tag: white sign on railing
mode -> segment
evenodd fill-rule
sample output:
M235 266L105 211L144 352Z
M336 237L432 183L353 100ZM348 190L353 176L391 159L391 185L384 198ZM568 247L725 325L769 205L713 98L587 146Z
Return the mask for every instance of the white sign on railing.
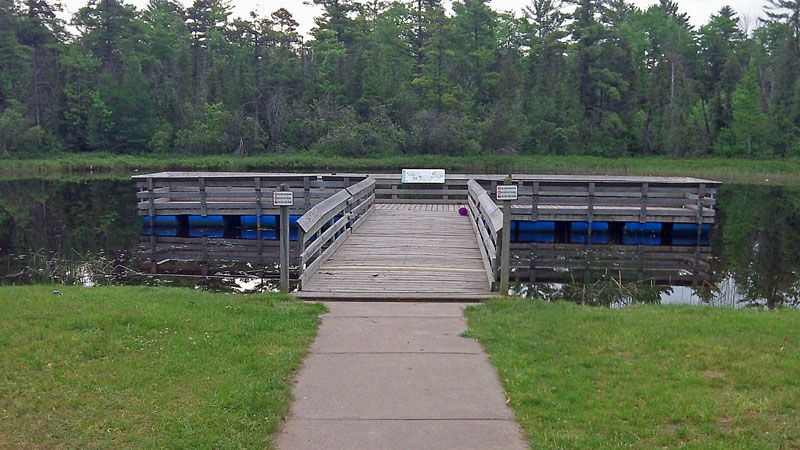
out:
M403 169L401 181L403 183L429 183L433 184L436 183L441 184L445 183L445 169Z
M503 200L503 201L507 200L512 201L518 199L518 186L514 185L498 185L496 192L496 197L498 201Z
M273 191L273 206L293 206L294 202L293 191Z

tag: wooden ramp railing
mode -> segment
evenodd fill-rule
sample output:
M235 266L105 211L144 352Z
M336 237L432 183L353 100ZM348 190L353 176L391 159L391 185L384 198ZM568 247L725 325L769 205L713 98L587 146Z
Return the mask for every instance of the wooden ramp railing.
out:
M364 180L340 191L313 207L297 221L299 232L298 241L300 248L300 263L299 272L300 290L307 280L344 242L350 235L370 214L375 201L375 180L370 177Z
M500 245L500 235L503 231L503 214L499 207L491 198L484 188L474 180L468 180L468 197L469 215L478 243L489 283L493 291L497 278L497 273L499 269Z

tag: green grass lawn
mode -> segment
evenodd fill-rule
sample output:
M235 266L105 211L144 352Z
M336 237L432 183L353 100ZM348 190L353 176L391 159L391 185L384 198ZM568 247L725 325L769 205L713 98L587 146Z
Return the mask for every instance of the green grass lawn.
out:
M307 305L280 295L227 295L172 288L132 287L90 288L50 286L0 287L0 448L90 448L95 447L134 448L269 448L271 434L277 430L291 402L289 379L299 366L316 331L321 305ZM59 289L64 295L52 294L53 289Z
M699 307L638 306L619 310L526 300L495 300L467 310L471 336L477 338L487 350L505 386L513 408L533 448L612 448L630 446L641 448L800 448L800 310L784 310L775 312Z
M165 170L194 170L298 172L308 171L321 172L398 172L403 168L415 167L442 168L458 173L509 173L572 174L689 176L710 178L718 181L779 184L800 184L800 159L762 160L711 158L696 158L636 157L614 158L584 156L538 155L505 156L499 155L452 156L432 155L404 155L368 158L351 158L319 155L308 152L287 154L267 154L239 157L228 155L203 156L149 155L118 155L98 153L88 153L53 155L44 158L18 159L0 158L0 179L22 175L74 172L123 172L127 175L134 171L141 173Z

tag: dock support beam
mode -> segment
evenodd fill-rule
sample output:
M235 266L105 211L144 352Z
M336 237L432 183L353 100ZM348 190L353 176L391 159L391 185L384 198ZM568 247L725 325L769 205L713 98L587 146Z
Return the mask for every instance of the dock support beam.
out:
M280 292L285 293L289 293L289 259L290 241L289 210L289 206L280 206L280 222L279 226L280 236ZM284 182L280 186L280 191L287 191L288 187Z
M507 296L509 291L510 267L510 253L511 217L512 213L510 200L503 200L503 222L501 248L500 295ZM504 180L504 185L511 185L512 181L510 175Z

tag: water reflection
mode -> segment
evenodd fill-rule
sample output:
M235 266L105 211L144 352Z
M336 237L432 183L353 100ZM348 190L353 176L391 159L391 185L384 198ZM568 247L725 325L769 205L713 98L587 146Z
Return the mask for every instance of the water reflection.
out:
M536 237L537 229L515 236L515 291L523 295L612 306L640 303L677 303L775 307L800 305L800 187L723 185L718 192L717 221L712 230L694 242L678 239L664 240L664 233L651 232L621 238L612 231L581 235L579 230L568 241L549 234ZM73 284L141 284L172 285L231 292L272 290L275 286L271 236L248 235L246 229L232 235L209 230L183 236L179 230L157 237L155 252L150 247L150 236L142 235L141 219L136 216L134 187L127 177L112 178L0 180L0 284L20 284L50 282Z
M512 248L512 278L518 282L515 288L515 293L523 296L538 297L550 300L566 300L584 304L610 306L622 306L634 303L659 303L674 293L676 287L710 288L712 254L710 245L695 245L691 246L627 244L567 244L513 243ZM606 235L599 239L585 239L586 242L607 242L612 238Z

